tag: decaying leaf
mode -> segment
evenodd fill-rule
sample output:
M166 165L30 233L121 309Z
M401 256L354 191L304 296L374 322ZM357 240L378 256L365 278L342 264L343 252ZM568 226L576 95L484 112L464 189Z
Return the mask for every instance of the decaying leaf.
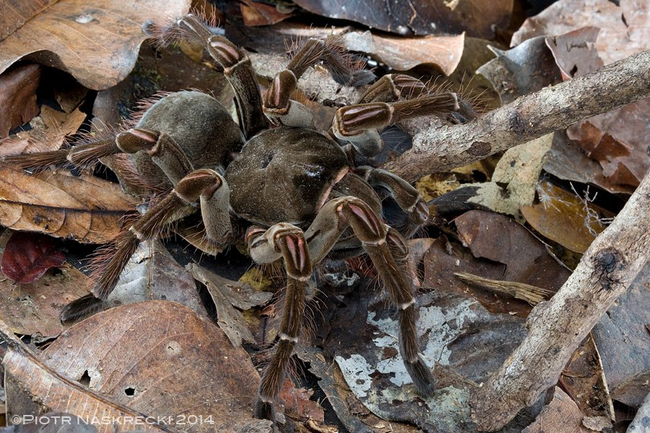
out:
M650 263L646 263L626 292L617 301L600 320L594 328L593 334L600 356L610 392L613 399L633 407L639 407L642 403L644 398L650 391L650 353L647 349L650 336L650 308L650 293L648 289L650 282Z
M309 391L304 388L299 388L295 387L290 379L286 378L281 389L279 397L284 402L285 414L295 420L302 421L313 420L324 424L324 412L322 407L316 402L310 399L313 395L313 391Z
M343 19L359 22L369 27L403 35L452 34L459 34L465 31L470 35L490 39L494 36L494 29L507 26L512 10L513 4L512 0L499 0L488 3L476 0L458 1L432 0L425 2L391 2L389 6L383 1L377 0L349 1L344 4L336 2L327 2L312 0L295 0L296 4L311 12L332 18Z
M48 171L33 175L0 164L0 224L10 229L41 232L51 236L75 239L80 242L93 243L105 243L114 238L120 231L123 216L134 209L134 199L120 190L119 185L91 176L76 177L60 172L53 173Z
M13 155L24 153L40 152L60 149L66 137L76 133L87 116L77 108L70 113L64 113L53 109L47 106L42 106L40 115L30 121L29 126L32 128L28 131L21 131L7 138L0 140L0 156Z
M581 422L585 416L580 410L574 401L559 387L553 387L553 399L543 408L536 420L522 431L522 433L539 433L555 431L569 431L577 433L591 433L593 431L584 427Z
M25 362L15 356L5 358L5 368L33 397L40 410L64 410L84 418L106 414L120 418L117 407L125 414L165 419L165 427L178 431L207 432L221 431L236 432L248 428L258 428L262 431L271 431L270 422L252 419L252 409L259 377L248 356L241 348L234 348L218 328L195 314L192 310L179 304L165 301L149 301L115 308L98 314L73 326L44 351L39 369L32 367L26 376ZM108 431L113 425L100 425L100 431ZM143 422L145 428L154 426Z
M26 123L38 114L39 109L36 103L37 96L36 91L40 82L41 72L41 66L33 64L27 64L19 67L6 74L0 76L0 138L6 137L10 130Z
M549 85L561 82L561 77L557 67L554 62L552 54L546 45L544 36L530 39L515 47L506 51L490 47L497 57L479 68L477 72L488 79L500 96L502 104L506 104L515 100L520 96L539 90Z
M471 254L457 244L449 242L442 238L436 239L424 258L424 286L459 294L463 296L476 298L493 313L499 312L526 316L532 308L527 303L507 297L499 296L490 291L467 285L458 280L454 274L463 272L494 280L514 281L538 287L556 292L569 275L569 271L558 263L548 252L545 246L523 227L505 216L483 211L470 211L454 220L458 230L460 239L470 248Z
M14 333L31 336L31 342L38 343L57 337L68 326L61 323L59 317L60 309L66 304L87 294L88 278L79 271L68 264L63 264L57 273L47 273L38 280L30 284L15 284L7 279L0 280L0 317ZM11 234L11 231L5 231L0 238L0 254L4 254L4 248Z
M610 183L622 185L637 186L650 167L650 158L647 153L648 139L650 135L650 100L645 99L601 115L595 116L567 129L567 134L569 138L579 144L589 157L599 162L602 167L602 174Z
M464 185L463 188L476 188L473 198L467 199L468 203L474 203L485 207L497 212L515 216L519 216L520 208L534 203L536 188L546 155L552 146L552 134L547 135L507 150L497 164L492 176L491 182Z
M20 422L26 414L34 415L45 414L52 412L64 412L81 417L86 422L97 424L100 433L132 431L136 424L147 431L166 431L155 422L146 424L142 413L132 410L126 406L112 401L88 389L55 370L29 349L17 338L13 335L6 325L0 321L0 334L10 347L2 361L5 373L5 390L11 397L7 402L7 418Z
M582 198L568 192L546 181L541 181L538 186L538 192L540 203L530 206L521 207L521 212L528 223L538 232L542 235L577 253L584 253L598 233L602 232L606 226L603 222L614 215Z
M462 56L464 45L464 34L453 36L436 36L414 37L409 38L384 36L373 34L369 31L364 32L352 32L344 35L345 47L349 50L365 53L384 63L388 66L399 71L405 71L421 64L435 64L445 75L449 75L454 71Z
M541 34L560 35L549 39L549 46L556 39L576 47L585 46L578 53L588 53L584 56L574 52L569 56L570 68L583 74L594 71L600 65L607 64L650 48L650 15L647 2L640 2L633 0L621 0L620 5L604 0L583 1L577 0L562 0L555 3L540 14L527 20L517 33L513 35L512 43L517 44ZM606 184L600 183L609 190L623 189L627 186L636 186L650 166L650 161L647 155L647 137L650 136L649 103L644 100L590 119L567 129L568 137L581 145L589 157L600 163ZM559 61L560 68L568 66Z
M460 238L469 248L474 256L478 258L483 258L506 265L504 272L504 279L510 279L509 276L518 275L515 280L536 286L555 290L559 289L569 275L568 270L561 266L548 252L544 244L531 235L523 226L502 215L481 211L470 211L454 220Z
M235 347L241 346L242 342L255 343L255 339L240 311L233 307L246 311L254 306L266 304L270 299L273 293L256 291L248 284L225 279L195 264L189 264L188 269L197 280L206 286L217 308L218 324Z
M614 408L605 377L599 353L591 334L590 334L574 352L557 382L575 402L585 416L606 418L609 422L609 428L613 427L614 415Z
M584 27L564 34L556 36L550 36L546 38L546 43L555 58L555 61L561 72L563 80L566 80L582 76L603 66L603 62L595 48L595 42L600 29L596 27Z
M634 190L633 186L613 183L603 175L602 168L598 162L587 157L579 144L571 141L567 136L565 131L561 131L554 134L552 150L549 153L544 165L544 170L549 173L561 179L586 184L593 184L598 186L611 193L624 193L631 194Z
M650 38L649 15L649 6L647 2L634 0L621 0L618 4L607 0L560 0L551 5L538 15L527 19L519 30L514 34L511 42L513 46L521 44L525 40L542 35L561 35L585 26L600 28L595 45L599 55L606 65L647 49Z
M350 432L366 431L369 429L374 432L381 433L416 433L423 430L410 424L387 421L376 416L363 405L350 390L337 364L326 361L319 349L302 347L297 350L297 356L305 362L309 363L309 370L320 379L318 383L335 411L338 418Z
M250 26L257 26L272 25L291 17L292 13L285 13L279 10L276 6L249 0L243 0L240 6L245 25Z
M188 271L175 260L167 251L160 240L151 240L141 243L121 276L114 290L107 299L107 306L115 306L149 300L166 300L180 303L190 308L200 315L207 316L207 313L198 294L194 280Z
M409 422L427 431L472 431L467 401L472 390L503 362L525 334L523 319L506 315L491 315L477 302L435 290L420 296L419 317L417 329L425 362L433 370L438 384L433 396L424 400L417 396L399 354L397 338L398 326L396 319L389 316L386 311L372 307L368 310L363 308L369 301L361 300L362 305L358 305L356 317L340 315L340 319L350 322L357 321L354 331L349 328L334 335L337 346L335 360L352 392L371 412L385 420ZM342 337L345 331L354 333L354 337Z
M149 0L134 2L96 1L91 4L78 0L62 0L57 2L20 2L12 4L12 13L4 13L0 18L0 26L3 36L0 41L0 50L3 54L0 60L0 73L16 62L28 56L30 60L68 71L86 87L97 90L117 84L130 72L137 58L139 46L148 36L143 30L150 23L164 24L175 17L185 14L189 9L189 1L171 1Z

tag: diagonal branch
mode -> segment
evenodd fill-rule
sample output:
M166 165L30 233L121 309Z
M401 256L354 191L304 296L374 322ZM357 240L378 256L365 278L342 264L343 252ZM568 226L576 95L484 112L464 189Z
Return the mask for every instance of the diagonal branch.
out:
M394 160L390 161L383 167L411 182L429 174L468 164L509 148L564 128L585 119L650 96L650 51L645 51L604 67L592 73L522 97L511 103L488 113L473 122L463 125L447 126L437 129L413 130L413 148Z
M494 431L501 428L516 415L521 408L532 405L541 393L556 383L562 370L579 344L616 299L625 292L637 274L650 257L650 171L611 225L594 240L571 276L549 302L540 304L531 312L527 324L529 331L525 339L503 364L471 398L472 417L481 430Z

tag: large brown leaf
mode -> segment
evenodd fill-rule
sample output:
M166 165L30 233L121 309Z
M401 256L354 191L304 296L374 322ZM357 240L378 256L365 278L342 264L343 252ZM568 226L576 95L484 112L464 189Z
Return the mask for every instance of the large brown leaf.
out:
M105 243L114 238L121 228L123 216L134 209L134 199L122 192L118 185L92 176L76 177L60 172L43 172L36 175L30 175L21 170L16 170L4 165L0 165L0 224L15 230L35 231L45 233L57 237L70 238L87 243Z
M38 114L39 109L36 102L37 98L36 91L40 82L42 68L38 65L31 64L19 67L0 77L0 137L6 137L11 129L26 123Z
M156 0L124 1L98 0L90 3L82 0L40 1L36 0L17 2L2 0L0 4L0 46L0 73L19 60L25 58L70 72L83 85L92 89L103 89L117 84L130 72L137 58L140 44L148 37L142 27L151 22L163 24L172 18L187 13L190 2L186 0Z
M102 433L117 433L125 431L133 431L137 420L139 429L150 431L171 431L158 424L141 422L146 418L143 414L134 411L123 405L117 404L91 391L86 390L83 386L62 375L51 368L12 334L7 325L0 320L0 336L10 346L2 360L5 374L4 388L7 395L7 419L16 424L29 421L26 415L33 416L53 412L66 412L72 415L79 415L83 421L94 422Z
M0 336L11 341L11 348L4 360L4 366L11 379L11 389L7 389L10 414L20 414L15 402L21 401L30 410L22 413L66 412L88 421L102 432L132 430L134 423L138 430L161 427L169 431L196 432L237 432L244 431L271 432L271 422L253 419L252 409L259 377L249 357L242 348L234 348L218 328L180 304L164 301L151 301L119 307L96 315L73 326L40 355L34 355L16 340L4 324L0 321Z
M352 20L371 27L403 35L450 34L458 34L466 31L468 35L491 39L494 35L494 28L508 26L513 5L512 0L496 0L488 2L477 0L458 1L432 0L421 2L402 1L396 2L386 2L382 0L354 0L345 2L313 0L296 0L295 3L311 12L333 18Z
M396 70L405 71L422 64L436 64L445 75L450 75L456 68L462 56L465 38L464 34L453 36L444 35L440 36L413 37L409 38L377 35L367 31L363 33L357 32L347 33L344 37L346 49L365 53L370 55Z
M184 432L242 431L245 427L265 425L270 426L268 421L253 420L252 410L259 378L250 358L243 349L233 347L221 330L186 307L176 303L164 301L149 301L115 308L96 315L72 327L45 351L44 360L48 366L72 380L89 381L88 387L111 401L155 418L168 416L170 426Z

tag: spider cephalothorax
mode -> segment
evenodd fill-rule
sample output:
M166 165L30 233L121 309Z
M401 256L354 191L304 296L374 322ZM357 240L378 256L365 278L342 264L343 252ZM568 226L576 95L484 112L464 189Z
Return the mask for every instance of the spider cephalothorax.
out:
M207 27L192 14L177 21L178 31L201 42L234 88L239 124L233 121L222 105L209 95L187 91L168 95L153 105L134 128L118 134L116 138L34 156L17 156L9 160L24 167L69 161L79 163L117 153L129 153L140 175L151 184L174 187L170 192L116 238L112 245L113 255L100 269L91 294L70 304L62 313L63 320L74 319L100 307L117 282L127 262L141 241L155 237L191 208L199 206L207 240L222 248L233 242L232 219L248 224L244 240L251 258L258 263L270 263L282 259L287 273L287 288L278 340L271 360L262 377L255 416L273 419L273 402L278 395L286 367L299 336L305 304L304 293L315 267L332 252L342 252L347 256L364 253L372 260L393 304L398 310L400 350L405 365L419 392L427 396L434 390L433 375L418 354L415 299L406 265L408 252L404 238L412 235L428 218L428 208L415 188L393 174L370 167L353 167L351 153L373 156L383 145L377 129L414 116L437 115L471 118L474 114L450 92L431 92L419 80L403 75L384 76L367 90L357 104L338 109L329 135L310 129L311 115L303 105L290 99L301 75L312 65L321 61L337 80L354 81L357 74L340 61L339 53L326 43L309 39L284 70L277 74L262 98L248 55L221 36L211 35ZM399 231L387 225L382 215L382 198L388 196L404 215Z

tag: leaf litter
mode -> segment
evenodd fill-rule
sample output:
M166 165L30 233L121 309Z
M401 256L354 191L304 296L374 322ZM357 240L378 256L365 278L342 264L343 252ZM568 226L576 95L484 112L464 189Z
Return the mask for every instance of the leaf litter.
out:
M537 289L548 297L570 273L553 252L563 248L579 253L585 250L599 228L587 222L603 223L620 208L601 193L598 207L582 194L584 186L596 185L610 192L629 192L647 168L643 153L647 110L641 105L583 123L576 129L524 145L503 157L495 169L490 160L455 173L434 174L420 185L442 198L465 188L461 202L436 213L425 238L412 240L412 277L419 290L421 348L439 383L434 397L425 401L416 396L399 360L395 323L384 296L366 281L343 292L323 286L315 308L315 335L303 335L297 355L315 377L338 417L340 429L390 431L473 431L466 402L472 390L503 362L525 334L524 321L531 303L489 290L483 285L458 279L459 273ZM270 424L250 418L259 375L241 344L250 349L266 341L278 319L265 320L259 310L272 311L269 292L259 292L193 265L188 270L207 287L213 305L202 306L187 272L156 245L136 257L125 280L140 287L137 299L174 299L194 308L159 300L118 306L77 324L50 344L64 329L56 320L59 307L84 293L88 283L83 274L74 286L82 294L41 295L50 301L48 313L31 320L17 320L15 311L28 311L25 300L38 298L32 288L58 276L51 271L32 284L6 287L9 329L3 326L4 339L13 341L10 332L31 336L34 343L48 341L48 347L36 356L14 340L3 361L11 381L5 384L8 395L23 389L22 402L31 402L40 413L68 411L68 402L87 401L106 414L118 408L127 414L227 413L217 420L220 431L269 431ZM504 102L548 85L583 74L618 55L610 47L622 30L618 5L588 2L567 26L565 8L576 8L575 4L562 0L526 23L513 39L517 47L506 51L500 41L475 40L477 47L493 43L498 57L490 69L481 68ZM123 193L106 182L49 171L34 177L4 167L6 176L0 222L14 229L29 230L95 243L108 242L120 228L121 215L135 208L133 200L124 195L116 207L101 202L103 195L118 197ZM649 364L636 354L639 342L628 343L636 363L633 368L615 364L617 346L628 337L617 333L607 341L603 333L626 326L603 321L598 326L610 326L577 351L560 382L548 406L539 414L543 400L502 431L533 431L555 407L577 428L606 429L612 422L611 398L631 406L638 405L642 379ZM456 67L474 73L463 61L470 35L490 38L512 12L505 3L484 14L477 3L443 2L451 16L462 16L463 35L455 19L433 24L453 29L450 36L398 37L350 27L340 30L348 47L379 67L431 76L454 73ZM238 44L260 51L251 55L256 65L269 66L268 78L285 64L283 38L292 32L315 36L335 30L297 25L304 11L279 7L265 16L267 23L293 15L293 20L265 28L243 28L226 19L226 33ZM317 397L288 379L283 390L287 423L318 431L333 431L332 416L320 410ZM19 153L44 143L60 146L66 136L76 131L74 111L81 99L64 90L56 96L65 115L47 136L14 136L0 147ZM126 59L119 68L81 70L62 62L81 83L90 89L106 88L120 81L131 67L143 36L130 28L130 47L110 46ZM397 33L438 33L417 26L430 11L426 8L416 10L416 19L404 27L404 10L377 15L381 21L374 24L361 14L346 16L352 20ZM647 41L642 13L633 14L634 1L619 2L628 27L626 50L640 50ZM174 76L174 67L155 72L157 65L120 84L123 93L131 93L143 83L159 86L157 75ZM327 79L315 73L309 77L305 94L318 101L333 93L354 102L345 89L317 87ZM31 25L54 29L69 19L48 4ZM107 124L114 126L123 102L113 88L97 99L106 102ZM644 324L643 316L632 319L644 303L643 291L628 306L607 317ZM21 26L40 11L26 9L23 22L8 27L2 46L14 46L21 38ZM481 188L493 188L508 206L508 211L477 197ZM72 46L72 51L91 61L114 55ZM9 128L31 121L36 112L27 104ZM83 28L116 25L91 13ZM44 61L59 55L55 45L33 59ZM36 200L20 195L17 189L47 192ZM141 52L171 59L170 54L143 46ZM205 318L214 307L220 329ZM561 182L566 179L585 184L573 190ZM98 187L74 195L85 181ZM592 20L592 8L602 7L601 21ZM41 106L41 119L60 116ZM486 211L487 207L516 217L518 221ZM327 17L340 17L340 11L318 10ZM0 59L10 65L25 54ZM217 81L206 86L216 91L225 86ZM628 130L615 126L636 118ZM43 379L54 393L42 394ZM262 286L265 291L275 287L273 278ZM61 206L66 195L78 201ZM602 362L592 362L604 346ZM87 414L81 406L74 406L76 415ZM204 424L192 431L213 431ZM559 228L571 227L568 234L558 234ZM263 10L254 1L245 7ZM208 380L210 387L191 388ZM306 8L314 7L307 1L296 3ZM182 399L169 398L174 393L181 393ZM101 214L114 211L116 219ZM128 303L116 297L115 305Z

